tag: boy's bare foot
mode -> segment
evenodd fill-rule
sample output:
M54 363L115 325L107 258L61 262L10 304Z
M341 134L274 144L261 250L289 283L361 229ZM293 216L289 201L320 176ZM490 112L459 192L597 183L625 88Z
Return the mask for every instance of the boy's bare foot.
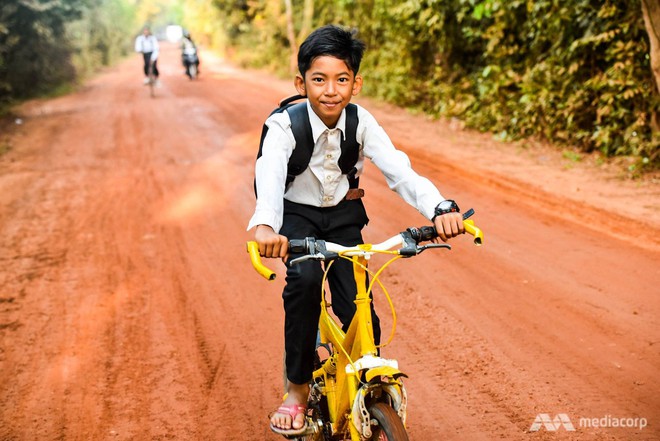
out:
M281 406L271 417L271 424L276 428L287 430L297 430L303 428L305 424L305 410L309 391L308 384L299 385L289 381L287 385L287 395Z

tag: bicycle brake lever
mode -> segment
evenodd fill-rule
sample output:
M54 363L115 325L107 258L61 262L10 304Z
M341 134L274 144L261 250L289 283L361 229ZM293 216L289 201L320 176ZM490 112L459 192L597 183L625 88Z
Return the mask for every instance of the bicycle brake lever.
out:
M304 261L310 260L325 261L330 261L339 258L339 254L333 252L329 252L320 252L313 254L309 254L293 259L289 263L290 265L294 265Z
M289 265L295 265L302 262L309 260L317 260L321 261L325 260L325 256L321 253L318 253L314 254L310 254L306 255L293 259L288 262Z
M440 244L431 244L420 246L417 247L418 253L419 254L425 250L427 249L434 248L441 248L452 249L451 245L444 243Z

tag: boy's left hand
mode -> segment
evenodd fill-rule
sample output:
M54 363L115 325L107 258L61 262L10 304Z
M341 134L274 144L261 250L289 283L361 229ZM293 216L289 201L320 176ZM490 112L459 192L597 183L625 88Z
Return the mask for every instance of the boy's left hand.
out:
M446 213L435 217L434 225L437 231L439 239L445 242L449 239L465 232L462 213L453 212L451 213Z

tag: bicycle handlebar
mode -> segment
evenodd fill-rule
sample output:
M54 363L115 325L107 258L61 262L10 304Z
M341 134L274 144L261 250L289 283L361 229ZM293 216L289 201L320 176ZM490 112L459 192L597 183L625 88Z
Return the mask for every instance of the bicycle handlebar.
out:
M451 249L450 245L444 243L419 246L420 242L429 241L438 237L437 231L434 226L423 226L421 227L411 227L379 244L365 244L348 247L334 243L315 239L310 237L303 239L293 239L289 241L289 251L303 256L292 260L289 264L296 264L306 260L330 260L335 259L341 255L350 256L361 255L366 256L400 247L396 252L405 257L411 257L419 254L428 248L444 248ZM253 266L258 273L268 280L276 279L276 274L262 263L258 245L255 241L249 241L246 246ZM474 244L478 246L483 245L483 232L475 226L473 221L468 219L475 212L472 208L463 215L463 224L466 232L474 236Z
M276 274L262 263L257 242L253 241L249 241L247 244L247 250L250 256L252 264L256 271L268 280L273 280L276 278Z

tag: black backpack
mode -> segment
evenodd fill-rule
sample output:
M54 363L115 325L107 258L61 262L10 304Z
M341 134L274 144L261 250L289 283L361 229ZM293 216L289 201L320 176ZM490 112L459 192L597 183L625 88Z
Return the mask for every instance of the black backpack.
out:
M307 97L296 95L281 101L276 109L272 111L270 115L287 111L291 121L291 127L296 143L288 163L285 188L300 174L307 168L314 148L314 142L306 102L294 103ZM342 173L348 175L349 188L358 188L359 180L356 176L357 170L355 166L359 157L359 144L356 137L358 123L357 106L350 103L346 108L346 132L340 143L341 155L338 162ZM269 128L264 124L262 131L257 159L262 156L263 143ZM256 196L256 178L254 184Z

